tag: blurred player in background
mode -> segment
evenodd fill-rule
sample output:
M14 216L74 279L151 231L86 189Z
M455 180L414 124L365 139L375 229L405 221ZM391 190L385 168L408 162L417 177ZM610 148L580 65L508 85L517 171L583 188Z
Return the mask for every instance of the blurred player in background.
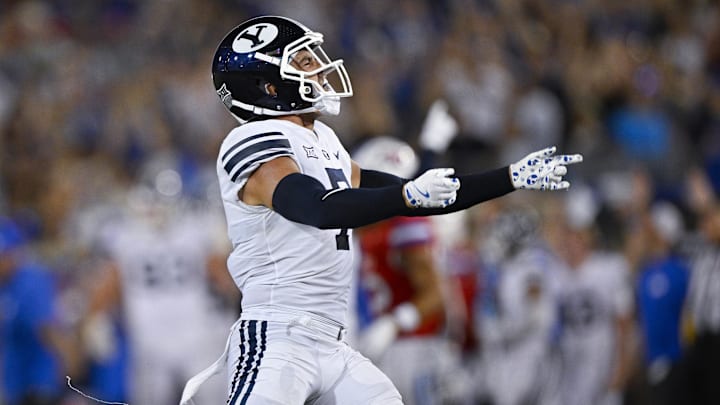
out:
M322 114L339 115L341 98L352 96L352 87L342 60L331 60L322 49L323 35L285 17L264 16L251 19L232 29L219 44L213 59L213 81L220 99L241 125L231 131L222 143L216 166L233 250L227 265L243 296L241 318L233 328L224 356L187 384L181 403L189 403L200 384L229 361L229 404L301 404L309 402L321 404L399 404L403 400L386 375L364 357L343 342L353 268L352 229L397 216L429 216L461 210L520 188L552 190L568 189L566 165L583 160L579 155L553 156L555 147L535 152L515 164L485 173L454 177L454 169L432 169L411 181L379 171L361 169L351 158L332 129L317 119Z
M222 296L223 286L213 282L221 280L231 284L225 267L216 268L229 249L224 239L222 221L216 206L194 206L184 194L182 178L174 158L162 155L149 163L130 192L129 211L120 218L105 224L99 232L108 256L105 274L90 302L90 312L85 327L86 344L92 353L99 357L112 348L113 335L101 332L107 329L109 311L119 306L128 336L130 355L130 403L141 405L165 405L177 402L179 388L183 382L218 355L218 348L224 340L225 332L237 314L231 297ZM222 383L199 392L200 403L215 404L224 402Z
M370 312L374 319L370 325L360 332L359 350L376 363L398 388L406 404L443 404L443 395L448 395L449 378L461 379L458 353L445 337L445 280L438 267L435 225L428 217L395 217L356 230L359 241L361 260L360 287L367 293ZM419 169L419 162L414 151L408 144L390 137L374 137L362 145L352 157L364 168L385 172L404 178L411 178ZM455 134L451 133L446 136L448 140ZM445 135L438 130L438 137Z
M539 233L540 219L539 213L531 207L511 206L501 212L488 229L482 244L487 267L497 269L497 278L485 291L485 307L479 312L482 349L480 376L482 389L486 391L492 403L498 405L515 405L541 403L548 374L549 345L555 321L555 299L553 274L559 265L544 245Z
M566 205L559 204L560 211L548 218L546 229L550 243L562 263L558 275L557 299L559 304L561 330L558 344L561 360L559 400L563 404L621 404L624 389L628 379L633 345L632 332L633 295L629 279L630 275L627 261L621 254L601 250L598 246L598 231L595 224L595 219L599 211L599 205L589 189L575 189L572 197L566 198Z

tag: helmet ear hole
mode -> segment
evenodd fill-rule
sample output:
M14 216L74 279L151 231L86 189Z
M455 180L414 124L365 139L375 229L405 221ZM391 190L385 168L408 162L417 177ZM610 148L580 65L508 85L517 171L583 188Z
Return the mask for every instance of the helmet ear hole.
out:
M277 95L277 91L276 87L272 84L268 82L266 82L263 87L266 94L272 97L276 97Z

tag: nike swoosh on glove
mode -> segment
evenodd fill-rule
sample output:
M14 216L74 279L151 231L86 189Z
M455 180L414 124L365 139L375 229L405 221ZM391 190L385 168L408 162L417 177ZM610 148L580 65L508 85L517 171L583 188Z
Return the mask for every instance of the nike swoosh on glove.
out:
M550 190L564 190L570 188L570 182L563 180L563 176L567 174L567 165L578 163L583 161L583 156L579 154L553 156L556 150L555 145L529 154L519 161L509 166L509 172L513 186L517 189Z
M460 187L460 181L454 176L454 168L440 168L438 169L432 169L427 171L415 179L406 183L403 187L403 197L408 207L415 208L419 207L428 208L444 208L452 204L456 201L457 191Z

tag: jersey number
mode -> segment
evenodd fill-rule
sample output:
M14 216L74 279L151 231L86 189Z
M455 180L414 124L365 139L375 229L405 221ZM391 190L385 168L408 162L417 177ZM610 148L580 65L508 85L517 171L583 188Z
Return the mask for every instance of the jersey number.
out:
M333 189L341 189L350 188L350 184L341 169L326 168L327 173L331 183ZM341 229L339 234L335 236L336 242L336 246L337 250L349 250L349 244L348 229L344 228Z

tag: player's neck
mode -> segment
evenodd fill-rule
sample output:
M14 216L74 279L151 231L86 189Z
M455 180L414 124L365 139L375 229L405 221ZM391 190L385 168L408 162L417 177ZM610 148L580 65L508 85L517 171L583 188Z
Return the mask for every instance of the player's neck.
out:
M306 114L293 115L281 116L277 118L279 119L286 120L301 126L307 129L312 130L314 129L314 122L318 115L317 113L308 113Z

